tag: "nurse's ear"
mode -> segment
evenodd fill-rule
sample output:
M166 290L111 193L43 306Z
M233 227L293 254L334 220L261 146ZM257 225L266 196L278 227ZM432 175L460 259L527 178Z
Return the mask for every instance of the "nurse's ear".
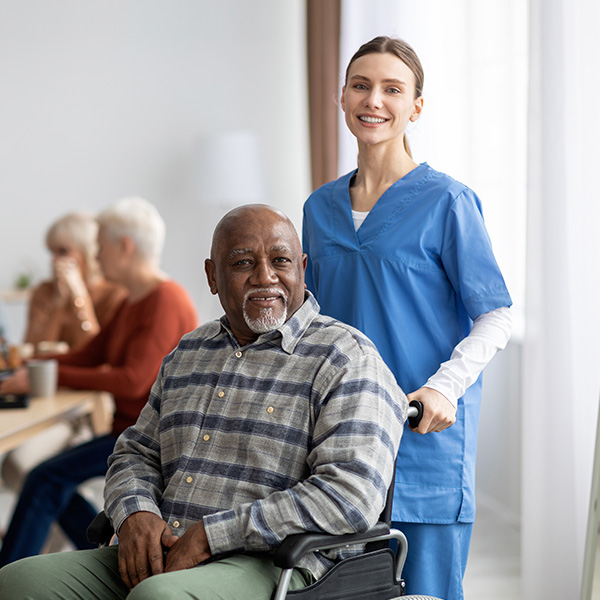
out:
M411 122L415 122L419 118L423 108L423 105L424 101L422 96L419 97L414 100L414 109L412 114L411 115L410 120Z
M344 85L342 88L342 91L340 99L340 105L343 112L345 112L345 91L346 87Z

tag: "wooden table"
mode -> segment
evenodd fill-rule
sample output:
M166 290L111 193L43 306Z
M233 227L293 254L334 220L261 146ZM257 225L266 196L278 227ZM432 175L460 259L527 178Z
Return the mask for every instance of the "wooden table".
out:
M96 436L109 432L112 418L112 396L106 392L73 390L64 388L60 388L55 396L46 398L40 397L31 398L29 408L15 409L0 409L0 453L6 452L18 446L28 439L56 423L65 419L69 420L82 416L89 416Z

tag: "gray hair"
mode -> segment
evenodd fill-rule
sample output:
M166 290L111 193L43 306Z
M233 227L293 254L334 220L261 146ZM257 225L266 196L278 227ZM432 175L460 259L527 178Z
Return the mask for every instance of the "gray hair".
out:
M97 240L98 224L92 215L84 213L73 212L65 215L54 222L49 228L46 234L45 242L48 249L65 244L69 245L82 253L86 267L88 275L95 275L101 272L97 260Z
M163 250L166 226L157 209L148 201L140 197L127 197L119 200L100 213L97 218L98 225L103 229L103 233L115 241L127 236L134 242L137 254L143 258L159 260Z

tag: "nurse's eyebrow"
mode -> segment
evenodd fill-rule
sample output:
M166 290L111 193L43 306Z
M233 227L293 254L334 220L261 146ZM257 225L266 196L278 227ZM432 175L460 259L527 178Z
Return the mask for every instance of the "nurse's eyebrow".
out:
M406 82L405 81L393 78L382 79L383 83L399 85L406 86ZM350 80L357 80L371 82L370 78L360 74L356 74L352 76L351 75Z

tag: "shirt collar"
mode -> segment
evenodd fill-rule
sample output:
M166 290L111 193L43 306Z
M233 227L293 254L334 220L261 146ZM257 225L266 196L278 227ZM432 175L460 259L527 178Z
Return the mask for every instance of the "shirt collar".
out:
M320 312L320 306L310 291L305 290L305 300L301 307L279 328L274 333L280 332L281 336L281 346L283 350L289 354L292 354L300 340L304 337L306 331Z
M280 343L282 350L292 355L297 345L304 335L306 331L320 311L320 306L311 292L305 289L305 300L300 308L281 326L275 330L263 334L258 337L256 341L249 345L260 344L267 342ZM221 332L225 330L235 345L239 346L236 339L231 330L227 317L224 315L220 318L221 328Z

